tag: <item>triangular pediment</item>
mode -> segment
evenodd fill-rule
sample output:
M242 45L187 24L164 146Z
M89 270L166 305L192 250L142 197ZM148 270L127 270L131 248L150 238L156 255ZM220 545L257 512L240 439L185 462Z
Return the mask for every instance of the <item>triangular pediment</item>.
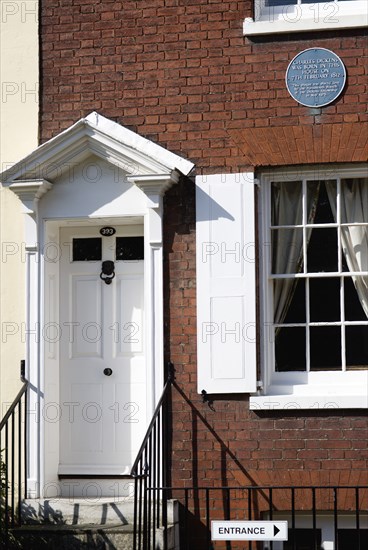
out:
M137 134L119 124L104 117L93 111L86 117L81 119L73 125L37 148L33 152L0 175L1 182L5 185L11 185L20 182L42 180L52 183L66 171L70 169L71 164L76 165L92 155L96 156L118 167L129 176L137 177L152 176L172 176L174 172L188 175L194 167L192 163Z

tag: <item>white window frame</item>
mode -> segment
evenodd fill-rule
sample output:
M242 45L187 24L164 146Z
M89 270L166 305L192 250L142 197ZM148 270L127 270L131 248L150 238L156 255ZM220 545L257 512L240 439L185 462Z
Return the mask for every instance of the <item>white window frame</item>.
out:
M368 3L364 0L335 0L327 2L321 2L317 0L313 3L309 4L302 4L302 0L295 0L295 5L285 5L269 7L265 5L265 0L254 0L254 18L245 18L243 25L243 32L245 36L309 31L328 30L361 27L365 27L368 23Z
M273 318L272 280L268 278L270 257L270 237L269 233L270 197L268 190L271 181L293 181L304 178L312 180L341 178L348 177L352 178L367 177L367 165L351 166L343 166L331 165L312 169L284 169L280 171L272 171L263 172L260 178L259 220L260 266L260 334L261 374L260 389L257 396L250 397L250 408L255 410L260 409L300 409L349 408L368 408L368 370L346 371L320 371L300 372L296 371L286 372L274 372L274 347L270 336L271 332L268 320Z

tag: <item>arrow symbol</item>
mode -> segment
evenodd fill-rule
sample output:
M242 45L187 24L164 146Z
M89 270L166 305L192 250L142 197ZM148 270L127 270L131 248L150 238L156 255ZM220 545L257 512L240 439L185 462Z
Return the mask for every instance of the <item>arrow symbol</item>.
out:
M274 527L274 536L273 534L274 538L280 531L280 530L276 525L272 526Z

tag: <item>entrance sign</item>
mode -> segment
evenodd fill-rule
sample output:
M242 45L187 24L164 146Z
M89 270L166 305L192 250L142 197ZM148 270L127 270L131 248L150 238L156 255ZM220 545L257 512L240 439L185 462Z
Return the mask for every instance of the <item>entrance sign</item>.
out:
M255 541L259 540L268 541L274 541L278 540L283 541L288 540L288 521L216 521L211 521L211 540L224 540Z
M345 85L346 79L346 71L342 61L333 51L323 48L311 48L303 51L293 58L288 67L286 73L286 85L289 92L293 99L304 106L313 107L320 107L325 106L333 102L341 93Z

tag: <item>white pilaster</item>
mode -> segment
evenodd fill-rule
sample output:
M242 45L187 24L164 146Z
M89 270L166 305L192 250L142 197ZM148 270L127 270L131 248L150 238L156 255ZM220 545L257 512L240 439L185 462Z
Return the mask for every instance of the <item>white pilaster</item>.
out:
M163 317L163 251L162 232L163 210L163 196L167 189L178 182L179 176L178 172L173 172L169 175L131 176L127 179L136 185L146 194L148 211L145 217L144 229L145 251L145 300L146 326L151 328L146 338L147 376L147 393L148 403L152 403L152 409L148 414L152 413L161 395L164 382L164 370L163 366L164 358Z
M26 282L26 322L22 329L22 336L25 340L26 346L26 378L29 382L28 415L29 442L28 451L27 480L28 494L32 497L39 497L42 481L41 477L43 469L42 461L43 457L41 450L43 446L43 421L44 387L42 363L40 359L42 331L40 320L40 257L38 217L38 202L41 196L53 186L45 180L23 181L10 185L10 189L17 194L23 205L23 210L25 218L25 240Z

